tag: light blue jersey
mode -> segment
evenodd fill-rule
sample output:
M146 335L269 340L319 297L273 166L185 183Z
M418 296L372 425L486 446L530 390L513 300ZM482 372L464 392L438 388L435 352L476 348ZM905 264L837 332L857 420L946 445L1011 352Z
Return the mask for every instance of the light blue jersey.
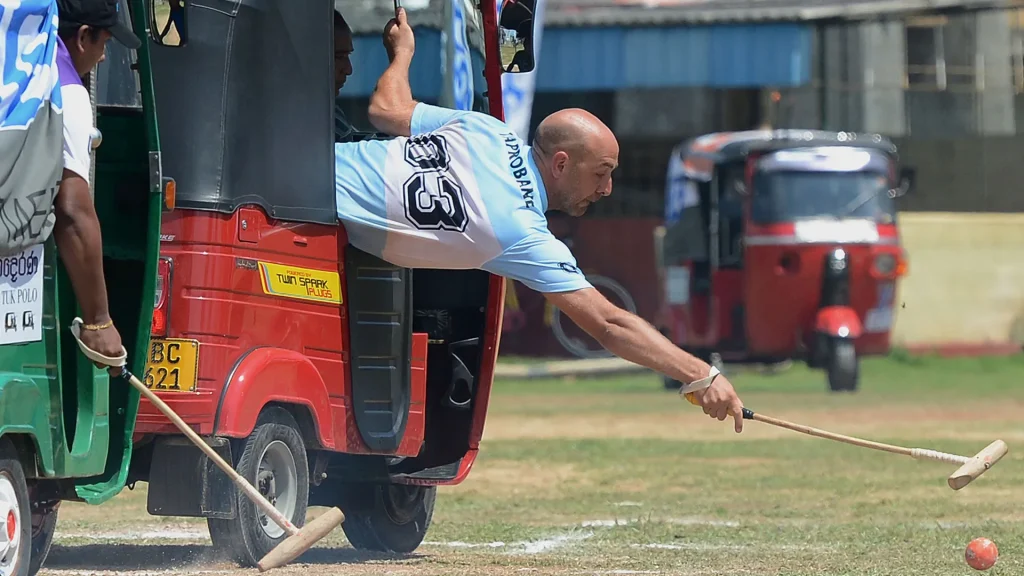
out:
M338 218L345 226L350 243L393 264L409 268L480 269L518 281L539 292L564 292L590 287L569 249L549 232L546 218L547 196L528 147L504 122L483 113L446 109L419 102L411 119L411 137L336 144L336 189Z

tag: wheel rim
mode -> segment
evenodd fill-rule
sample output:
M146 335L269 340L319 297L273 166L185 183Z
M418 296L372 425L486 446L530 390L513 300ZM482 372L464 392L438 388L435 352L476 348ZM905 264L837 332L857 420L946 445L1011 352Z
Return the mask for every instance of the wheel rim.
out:
M268 444L261 455L256 479L257 489L284 517L290 520L295 513L298 493L296 464L291 451L287 444L276 439ZM285 534L284 530L261 510L257 508L257 519L267 536L273 539L279 538Z
M419 505L422 495L423 488L416 486L389 484L384 489L384 509L388 516L395 524L403 525L413 521L419 511Z
M0 574L5 576L16 573L18 567L19 551L22 544L21 539L21 528L22 516L18 502L17 493L12 480L6 473L0 473L0 519L3 519L3 529L0 529Z

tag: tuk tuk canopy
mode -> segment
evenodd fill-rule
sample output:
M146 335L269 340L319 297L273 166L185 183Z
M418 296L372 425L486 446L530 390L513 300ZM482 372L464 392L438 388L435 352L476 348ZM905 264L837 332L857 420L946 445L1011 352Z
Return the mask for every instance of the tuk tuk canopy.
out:
M230 213L243 204L259 204L271 218L325 224L335 224L333 109L333 0L307 0L292 2L263 2L223 0L191 0L188 5L189 37L183 46L163 46L149 39L162 155L162 173L176 180L176 206Z
M751 153L768 153L793 149L821 148L835 146L862 148L896 158L896 147L889 139L877 134L864 134L810 130L784 129L710 133L681 143L674 147L667 168L664 215L665 235L662 254L666 261L690 260L701 263L708 259L708 229L712 199L717 209L735 208L739 204L734 201L744 177L744 162Z

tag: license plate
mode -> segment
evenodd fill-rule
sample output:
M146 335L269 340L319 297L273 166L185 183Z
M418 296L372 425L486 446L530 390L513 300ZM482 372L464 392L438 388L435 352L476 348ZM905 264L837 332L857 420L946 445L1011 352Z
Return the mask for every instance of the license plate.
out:
M177 339L151 340L150 352L145 373L144 384L153 391L176 392L195 392L197 387L197 370L199 342L195 340Z

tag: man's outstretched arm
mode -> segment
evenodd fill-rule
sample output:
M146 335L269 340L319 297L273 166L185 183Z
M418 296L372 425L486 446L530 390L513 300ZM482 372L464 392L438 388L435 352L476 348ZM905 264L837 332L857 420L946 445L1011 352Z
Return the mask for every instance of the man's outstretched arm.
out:
M669 376L685 384L707 378L711 368L708 364L677 347L643 319L614 305L593 287L567 292L546 293L545 297L609 351L622 358ZM718 375L710 388L694 393L705 413L720 420L733 415L737 433L742 430L742 403L724 375Z
M417 102L413 99L409 79L409 70L415 50L415 41L413 32L407 21L406 9L400 8L395 18L388 22L385 28L383 39L390 63L379 79L370 100L369 109L369 119L372 125L379 130L393 136L410 136L412 118Z

